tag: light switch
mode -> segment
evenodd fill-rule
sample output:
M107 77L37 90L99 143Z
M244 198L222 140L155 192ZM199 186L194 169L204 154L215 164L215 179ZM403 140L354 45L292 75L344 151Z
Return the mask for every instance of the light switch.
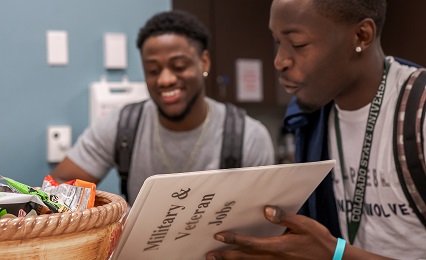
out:
M47 63L52 66L62 66L68 64L68 33L65 31L47 31L46 35L47 41Z
M104 64L105 68L110 69L127 69L127 39L126 34L122 33L104 33Z
M47 131L47 161L51 163L57 163L62 161L65 157L66 153L71 146L72 132L71 127L66 125L61 126L48 126Z

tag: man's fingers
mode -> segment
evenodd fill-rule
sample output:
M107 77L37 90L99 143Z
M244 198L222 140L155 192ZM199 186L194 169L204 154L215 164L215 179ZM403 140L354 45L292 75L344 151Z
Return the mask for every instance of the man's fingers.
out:
M250 237L233 233L234 232L220 232L215 235L214 238L219 241L223 242L227 244L232 244L244 247L252 247L256 240L260 239L255 237Z
M282 236L263 238L252 237L243 235L236 234L232 232L221 232L215 235L216 240L229 244L238 245L242 250L246 249L249 251L254 251L258 253L260 252L267 253L276 253L278 248L284 248L285 244L284 240L286 239Z
M238 250L220 250L222 251L217 251L211 252L206 255L206 260L217 260L238 259L242 259L247 260L254 259L252 260L259 259L267 259L265 255L265 257L258 255L253 255L253 254Z
M277 259L276 257L260 254L254 254L251 252L246 252L239 250L220 250L216 251L210 252L206 255L206 260L225 260L230 259L237 260L235 259L254 260L260 260L258 259L267 260L273 260Z
M315 221L307 217L300 215L286 213L278 207L272 206L266 206L264 210L264 214L266 219L273 223L278 224L282 226L288 227L292 232L299 233L305 233L305 231L309 230L314 227L316 223Z

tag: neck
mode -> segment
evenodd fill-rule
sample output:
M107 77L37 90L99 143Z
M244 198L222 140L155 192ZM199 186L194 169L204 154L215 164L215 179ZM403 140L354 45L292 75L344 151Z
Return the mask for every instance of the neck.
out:
M344 110L356 110L369 104L373 99L376 94L383 77L385 56L380 48L375 54L364 53L360 54L366 57L360 57L356 66L354 79L350 86L336 98L334 100L339 107Z
M159 122L166 128L175 131L188 131L193 129L201 125L205 120L208 114L209 108L207 102L203 96L202 98L198 99L187 116L180 121L173 121L168 119L163 116L159 115Z

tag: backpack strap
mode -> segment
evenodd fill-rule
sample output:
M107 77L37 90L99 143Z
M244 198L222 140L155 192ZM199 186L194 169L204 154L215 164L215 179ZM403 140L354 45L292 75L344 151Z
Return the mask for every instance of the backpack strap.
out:
M226 113L224 125L222 147L220 163L220 169L233 168L238 168L242 166L243 146L244 133L245 125L245 117L246 113L244 109L239 108L232 104L226 102Z
M424 140L423 129L426 107L426 69L418 69L409 77L402 87L395 112L393 141L394 157L400 183L410 205L421 222L426 228L426 170L423 146Z
M121 191L127 200L128 198L127 183L130 166L134 144L135 139L138 126L141 115L143 110L143 106L146 100L141 102L129 104L123 107L120 112L120 115L117 127L117 134L115 148L115 157L114 157L121 180Z

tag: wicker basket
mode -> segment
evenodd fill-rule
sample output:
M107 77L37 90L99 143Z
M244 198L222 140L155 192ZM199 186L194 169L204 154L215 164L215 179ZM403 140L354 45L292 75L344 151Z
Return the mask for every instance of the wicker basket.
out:
M20 217L0 220L0 259L70 259L74 260L83 259L108 259L115 248L117 242L122 230L122 221L127 209L127 204L123 198L117 195L111 193L100 191L96 191L95 207L81 211L51 214L29 217Z

